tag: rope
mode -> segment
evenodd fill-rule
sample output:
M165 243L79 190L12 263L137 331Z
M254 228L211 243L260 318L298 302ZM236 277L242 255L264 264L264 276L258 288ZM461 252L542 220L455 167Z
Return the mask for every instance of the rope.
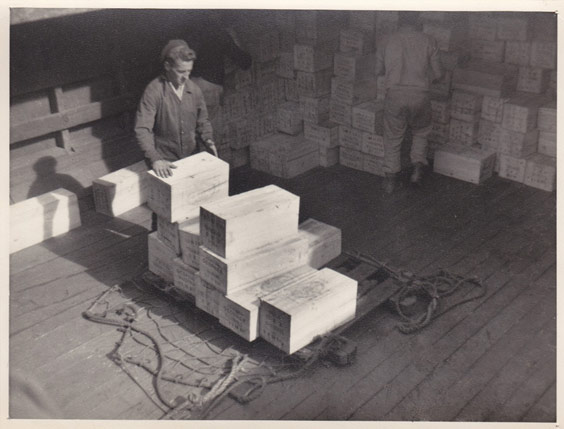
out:
M371 256L358 253L345 251L345 253L364 262L385 270L400 288L398 296L395 300L395 309L403 321L397 326L401 333L410 334L418 331L426 327L434 320L455 308L468 302L476 300L484 296L488 290L481 280L473 277L467 278L442 270L430 276L419 277L409 271L395 269L377 260ZM453 294L464 286L470 286L481 290L476 295L458 302L439 312L441 300ZM415 316L407 316L402 308L402 301L409 296L420 297L429 301L426 310Z

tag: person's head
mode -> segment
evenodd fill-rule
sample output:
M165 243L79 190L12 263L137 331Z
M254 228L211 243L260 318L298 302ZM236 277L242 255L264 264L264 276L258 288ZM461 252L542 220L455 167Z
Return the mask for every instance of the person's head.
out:
M171 40L166 44L161 53L161 61L163 65L167 79L176 87L177 87L183 84L188 80L193 67L193 63L196 58L196 54L188 45L184 40Z
M398 24L401 28L401 26L410 26L418 28L420 24L420 13L417 11L400 11L398 15Z

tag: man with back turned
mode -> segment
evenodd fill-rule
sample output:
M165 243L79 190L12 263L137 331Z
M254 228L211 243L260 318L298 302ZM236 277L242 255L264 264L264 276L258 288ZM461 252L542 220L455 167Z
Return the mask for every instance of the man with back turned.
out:
M398 30L386 38L377 49L376 58L376 75L383 75L386 92L384 104L384 191L389 194L393 192L398 183L398 176L401 170L401 145L409 126L413 137L410 155L413 171L410 181L415 184L420 184L424 168L427 164L427 137L431 130L431 109L429 93L431 83L443 77L439 59L439 52L436 41L430 36L419 31L419 12L399 12Z

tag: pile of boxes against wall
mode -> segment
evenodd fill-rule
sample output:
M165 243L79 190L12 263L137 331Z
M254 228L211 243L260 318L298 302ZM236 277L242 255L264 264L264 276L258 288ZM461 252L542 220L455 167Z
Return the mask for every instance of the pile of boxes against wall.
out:
M556 34L555 23L542 17L523 14L499 15L473 13L468 16L467 34L453 35L463 27L441 25L456 43L440 44L443 57L469 54L470 60L452 70L451 88L443 93L436 92L432 102L433 116L433 130L431 138L434 151L434 167L436 172L479 184L497 171L499 176L552 192L555 186L556 166L556 90ZM435 34L427 28L428 33Z
M229 164L206 153L201 153L176 162L176 168L172 177L160 178L150 171L146 177L148 206L158 215L158 230L148 236L149 270L185 293L194 298L196 306L218 319L220 323L250 342L261 337L286 353L292 353L306 345L315 338L354 318L356 306L357 282L333 270L321 267L341 253L341 233L338 228L310 219L298 225L300 197L273 185L228 197Z
M398 13L391 11L276 11L264 25L257 24L241 30L246 48L253 56L253 67L247 71L229 68L223 110L220 155L235 167L251 162L251 167L281 177L289 178L317 166L330 166L336 163L382 176L383 146L383 97L382 79L375 76L375 51L385 35L397 29ZM552 190L555 182L555 124L548 123L548 117L555 117L556 71L556 32L554 19L532 14L422 12L423 31L437 39L442 65L446 72L444 80L432 85L433 128L430 138L430 157L438 151L436 172L479 184L497 171L501 176L543 189Z

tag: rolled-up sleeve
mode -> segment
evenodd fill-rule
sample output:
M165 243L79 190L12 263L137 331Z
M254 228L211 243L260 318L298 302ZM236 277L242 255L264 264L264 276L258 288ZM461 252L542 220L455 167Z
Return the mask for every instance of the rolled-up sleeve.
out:
M162 159L162 156L156 151L153 129L155 124L155 120L157 112L158 102L158 92L156 91L149 85L145 90L138 106L136 113L134 130L136 139L146 158L153 162Z

